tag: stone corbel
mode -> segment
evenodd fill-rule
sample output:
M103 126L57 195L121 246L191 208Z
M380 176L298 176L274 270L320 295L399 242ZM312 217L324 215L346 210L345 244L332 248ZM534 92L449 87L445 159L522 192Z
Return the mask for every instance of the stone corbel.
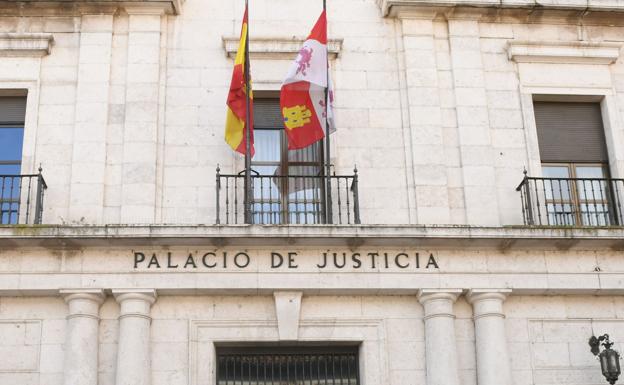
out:
M250 58L274 59L293 60L301 48L305 40L301 38L261 38L250 39L249 50ZM239 37L222 37L223 45L226 55L230 58L234 58L238 49L239 41ZM328 44L329 59L334 59L339 56L342 48L343 39L329 39Z
M569 42L558 42L538 41L534 42L522 41L510 41L507 48L509 59L519 63L545 63L568 64L611 64L618 60L620 53L621 44L616 43Z
M0 57L41 57L50 54L54 39L52 34L48 33L0 33Z

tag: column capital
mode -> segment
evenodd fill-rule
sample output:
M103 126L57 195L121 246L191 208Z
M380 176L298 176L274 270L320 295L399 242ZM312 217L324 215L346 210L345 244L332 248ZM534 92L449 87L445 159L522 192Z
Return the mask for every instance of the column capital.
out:
M420 303L424 305L426 303L433 300L441 300L445 299L454 302L456 301L458 297L462 294L463 290L461 289L421 289L418 293L418 299Z
M102 289L62 289L58 292L64 299L64 300L69 306L69 311L67 317L69 319L76 317L84 317L93 318L99 320L99 310L100 306L104 301L105 295Z
M473 316L475 320L482 317L499 317L504 318L503 303L511 291L510 289L471 289L466 296L468 301L473 307Z
M496 299L501 301L505 301L508 296L512 291L511 289L470 289L466 295L467 301L472 304L479 301L492 299L492 300Z
M151 319L150 314L151 305L156 301L157 294L155 289L114 289L112 292L116 300L120 305L120 319L129 316L139 317Z
M440 317L455 318L453 307L454 303L462 292L462 289L447 289L443 290L421 289L418 294L419 302L423 305L425 314L424 318L425 320L436 317Z

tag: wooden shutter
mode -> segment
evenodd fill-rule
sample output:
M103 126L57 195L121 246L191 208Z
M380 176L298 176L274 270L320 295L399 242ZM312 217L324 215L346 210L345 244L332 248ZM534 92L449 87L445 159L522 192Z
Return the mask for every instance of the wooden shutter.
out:
M534 102L534 107L541 161L546 162L597 162L604 163L608 162L608 158L601 112L599 103L561 102Z
M23 125L25 120L26 104L26 97L16 96L2 96L0 99L0 125Z
M280 111L279 99L275 98L263 98L259 99L255 99L253 104L254 118L254 128L261 129L279 129L283 128L283 118Z

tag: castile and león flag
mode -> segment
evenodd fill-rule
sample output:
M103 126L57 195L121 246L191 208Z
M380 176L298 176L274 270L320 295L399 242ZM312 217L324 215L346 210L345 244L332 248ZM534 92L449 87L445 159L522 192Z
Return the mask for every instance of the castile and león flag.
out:
M324 10L319 18L292 65L286 78L281 88L280 99L280 105L284 123L284 127L288 140L288 148L291 150L304 148L324 138L328 128L330 132L334 129L333 111L332 113L333 93L331 86L331 80L329 74L327 40L327 24L326 11Z
M292 65L282 85L280 95L280 106L289 150L302 149L326 137L326 131L332 132L335 128L332 107L334 97L329 72L327 40L327 17L324 9ZM242 154L249 160L254 155L253 136L253 95L250 78L248 47L248 6L246 5L244 14L238 51L235 60L231 84L227 101L227 113L225 139L233 150Z

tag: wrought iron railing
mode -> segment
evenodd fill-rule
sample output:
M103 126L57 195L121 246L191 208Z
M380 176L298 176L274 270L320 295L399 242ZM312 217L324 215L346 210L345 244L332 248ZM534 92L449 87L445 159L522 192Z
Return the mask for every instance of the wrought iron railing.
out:
M251 174L250 202L245 202L245 171L238 174L221 174L217 167L216 182L216 224L241 224L245 223L277 225L286 224L360 224L358 181L357 168L351 176L332 175L328 177L321 175L261 175L253 170ZM247 220L245 214L246 208L249 212Z
M525 177L516 190L521 193L522 211L525 225L568 226L624 226L624 179L600 178L548 178L528 177L525 172Z
M39 168L39 173L30 175L0 175L0 224L4 225L25 224L41 224L42 220L44 197L47 186Z

